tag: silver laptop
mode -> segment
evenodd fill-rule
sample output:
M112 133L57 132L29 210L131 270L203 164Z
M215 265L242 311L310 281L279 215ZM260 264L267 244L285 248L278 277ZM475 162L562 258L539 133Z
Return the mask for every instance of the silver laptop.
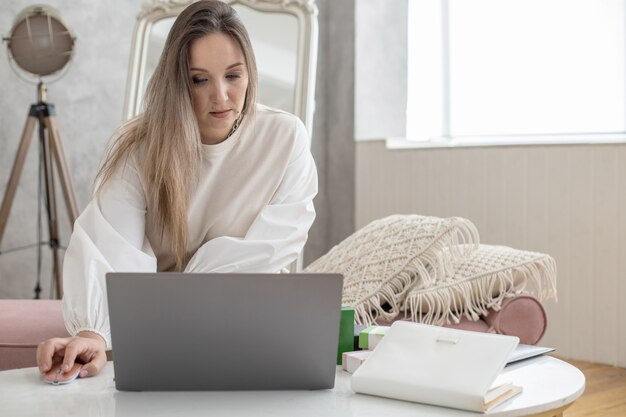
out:
M334 386L341 306L342 276L338 274L195 274L170 273L108 273L106 277L116 389L126 391L236 390L279 390L326 389Z

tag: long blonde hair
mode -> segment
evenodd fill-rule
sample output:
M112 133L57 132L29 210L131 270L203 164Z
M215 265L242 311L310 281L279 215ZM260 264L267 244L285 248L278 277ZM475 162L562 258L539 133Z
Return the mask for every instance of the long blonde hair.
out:
M193 107L191 91L192 86L189 74L189 47L194 40L215 33L224 33L232 37L242 49L248 74L248 83L242 115L252 112L256 101L257 79L256 63L248 33L232 7L218 0L203 0L191 4L177 17L167 37L161 57L147 86L145 98L145 112L124 124L117 133L117 140L109 147L96 178L99 182L98 191L109 180L117 169L124 164L131 153L139 154L140 173L147 189L146 201L162 237L168 233L175 262L174 270L182 270L188 260L187 249L188 223L187 215L190 190L196 181L201 152L201 138Z

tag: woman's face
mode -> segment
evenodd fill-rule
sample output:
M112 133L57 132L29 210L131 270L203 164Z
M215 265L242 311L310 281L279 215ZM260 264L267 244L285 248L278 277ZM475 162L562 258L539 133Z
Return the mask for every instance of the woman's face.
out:
M195 40L190 45L189 63L194 111L198 122L203 144L218 144L227 138L236 120L240 115L244 105L246 92L248 84L248 74L243 53L238 43L229 36L223 33L214 33Z

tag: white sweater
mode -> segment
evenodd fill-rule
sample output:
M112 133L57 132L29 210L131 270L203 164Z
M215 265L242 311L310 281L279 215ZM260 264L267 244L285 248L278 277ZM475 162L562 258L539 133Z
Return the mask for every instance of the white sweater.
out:
M309 147L306 129L298 118L287 113L258 105L255 114L245 117L236 132L221 144L204 146L198 184L190 199L188 211L188 253L192 256L184 272L276 272L296 259L306 241L308 231L315 217L313 199L317 193L317 172ZM111 345L105 278L107 272L167 271L173 267L174 261L167 237L162 238L146 206L146 193L133 158L111 178L78 218L64 260L63 278L64 284L63 311L66 327L71 335L87 330L99 334Z

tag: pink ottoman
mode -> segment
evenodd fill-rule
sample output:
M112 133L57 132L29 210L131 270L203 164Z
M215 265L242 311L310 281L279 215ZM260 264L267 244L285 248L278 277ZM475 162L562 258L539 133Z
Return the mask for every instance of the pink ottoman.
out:
M545 310L539 300L530 295L518 295L503 301L499 310L497 311L492 310L487 316L483 318L489 327L489 330L501 334L517 336L522 344L535 345L542 339L547 327L547 316Z
M488 315L476 321L472 321L463 315L458 324L447 324L443 326L462 330L495 333L516 336L520 339L520 343L533 345L538 343L543 336L547 326L547 316L545 311L539 300L532 296L527 294L516 295L503 301L499 310L490 309ZM377 324L383 326L390 326L395 320L409 320L398 315L397 317L391 320L378 320Z
M36 351L39 343L53 337L65 337L69 336L65 327L61 311L61 300L0 300L0 370L12 369L36 366Z

